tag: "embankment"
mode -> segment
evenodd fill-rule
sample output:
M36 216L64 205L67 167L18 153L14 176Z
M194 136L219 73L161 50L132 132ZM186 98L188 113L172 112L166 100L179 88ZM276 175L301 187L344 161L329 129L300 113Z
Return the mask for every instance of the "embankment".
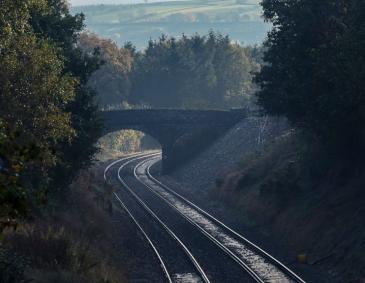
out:
M364 172L344 175L340 164L325 164L320 153L307 148L298 134L291 130L283 120L262 118L246 120L238 124L206 151L170 176L161 176L164 180L201 205L236 228L248 237L276 255L305 277L310 282L363 282L365 275L365 233L363 228L365 223L365 193L363 188L365 183Z

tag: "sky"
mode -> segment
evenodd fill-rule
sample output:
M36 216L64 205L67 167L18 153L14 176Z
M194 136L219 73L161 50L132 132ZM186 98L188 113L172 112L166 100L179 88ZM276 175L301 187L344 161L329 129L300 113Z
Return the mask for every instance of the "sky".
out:
M70 4L74 6L86 5L103 4L126 4L139 3L143 3L146 1L140 0L69 0ZM147 2L165 2L170 1L172 0L150 0Z

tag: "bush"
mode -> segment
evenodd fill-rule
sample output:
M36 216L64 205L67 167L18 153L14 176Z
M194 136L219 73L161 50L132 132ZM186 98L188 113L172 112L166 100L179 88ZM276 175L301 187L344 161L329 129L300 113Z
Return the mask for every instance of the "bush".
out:
M67 269L72 268L74 252L71 244L72 240L65 232L64 228L56 229L50 225L44 228L38 227L31 225L26 225L14 233L11 234L7 239L7 243L12 247L11 250L17 254L21 254L28 258L32 264L32 267L37 268L47 268L52 270L63 269Z
M116 251L113 245L113 225L110 216L114 207L111 207L110 196L113 191L112 187L106 187L99 172L91 169L83 171L70 188L70 193L67 199L57 203L52 211L48 210L42 212L41 216L20 224L16 230L5 230L4 251L0 250L0 270L2 278L9 278L3 283L22 283L26 279L41 283L57 282L62 283L110 283L125 282L125 275L118 262L119 251Z
M26 282L24 276L25 269L28 263L25 257L17 254L7 249L0 248L0 277L2 283L21 283Z

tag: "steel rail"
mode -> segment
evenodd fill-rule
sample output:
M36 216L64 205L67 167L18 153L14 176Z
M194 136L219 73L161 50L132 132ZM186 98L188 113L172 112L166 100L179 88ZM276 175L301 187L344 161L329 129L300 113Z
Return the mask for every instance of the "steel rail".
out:
M113 194L122 207L128 214L140 231L146 239L148 243L151 247L160 263L160 266L166 278L169 283L173 283L173 282L164 262L162 258L157 249L150 238L130 211L124 203L115 192ZM137 155L132 155L118 160L108 165L104 171L104 180L107 181L106 175L110 168L115 165L128 159L143 155L141 154L135 154Z
M194 256L186 246L172 230L153 212L148 206L131 188L120 175L121 170L126 166L132 162L139 160L139 159L152 157L154 155L159 155L160 153L156 154L136 157L123 164L118 170L118 178L121 183L138 202L153 218L157 220L167 233L181 246L183 250L189 258L192 263L199 274L204 283L210 283L209 279L197 261Z
M253 270L236 255L215 238L199 225L192 220L179 210L176 206L172 204L162 196L158 193L153 190L149 185L145 183L137 176L136 169L136 168L151 160L144 160L144 161L136 165L135 169L134 170L134 174L136 178L139 182L145 186L153 193L160 198L185 219L191 224L195 227L201 232L211 241L217 246L232 259L242 267L255 281L261 283L265 283Z
M139 156L147 156L146 152L141 152L143 153L136 153L127 155L122 158L115 161L106 166L105 170L104 168L104 172L103 176L105 181L107 181L106 175L108 171L109 171L111 167L121 162L130 158L136 157ZM155 153L154 151L148 154L160 154L160 151L156 151Z
M237 232L232 229L216 218L195 204L179 194L164 184L154 177L152 175L150 172L150 168L155 164L151 164L147 169L147 174L149 178L156 182L165 189L167 190L177 197L190 205L206 216L221 227L230 232L242 240L251 247L259 252L286 272L296 281L302 283L307 283L290 269L280 261L249 240Z
M289 277L296 282L304 283L306 282L281 262L247 239L226 225L210 214L193 203L170 188L152 176L150 169L156 162L147 166L146 171L147 177L153 182L174 195L184 203L200 212L215 224L223 230L227 231L240 239L252 249L261 254L260 255L282 271L285 275ZM158 193L152 188L147 184L146 184L137 176L136 171L137 166L136 165L134 172L136 178L148 188L166 202L177 211L190 222L194 225L197 225L199 229L209 238L212 238L220 244L220 242L212 236L203 228L181 212L178 208L165 198ZM243 263L245 270L247 266L248 271L257 282L264 282L254 271L238 258L241 263ZM157 158L150 158L139 164L139 166L152 160ZM225 249L229 249L225 247ZM234 258L237 262L236 258Z

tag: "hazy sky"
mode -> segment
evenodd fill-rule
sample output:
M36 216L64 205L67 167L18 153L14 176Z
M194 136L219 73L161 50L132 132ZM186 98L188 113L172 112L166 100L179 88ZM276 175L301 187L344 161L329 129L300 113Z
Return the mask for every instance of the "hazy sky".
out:
M125 4L138 3L142 3L145 1L141 0L69 0L70 3L74 6L82 5L101 4ZM170 1L172 0L150 0L147 2L165 2Z

